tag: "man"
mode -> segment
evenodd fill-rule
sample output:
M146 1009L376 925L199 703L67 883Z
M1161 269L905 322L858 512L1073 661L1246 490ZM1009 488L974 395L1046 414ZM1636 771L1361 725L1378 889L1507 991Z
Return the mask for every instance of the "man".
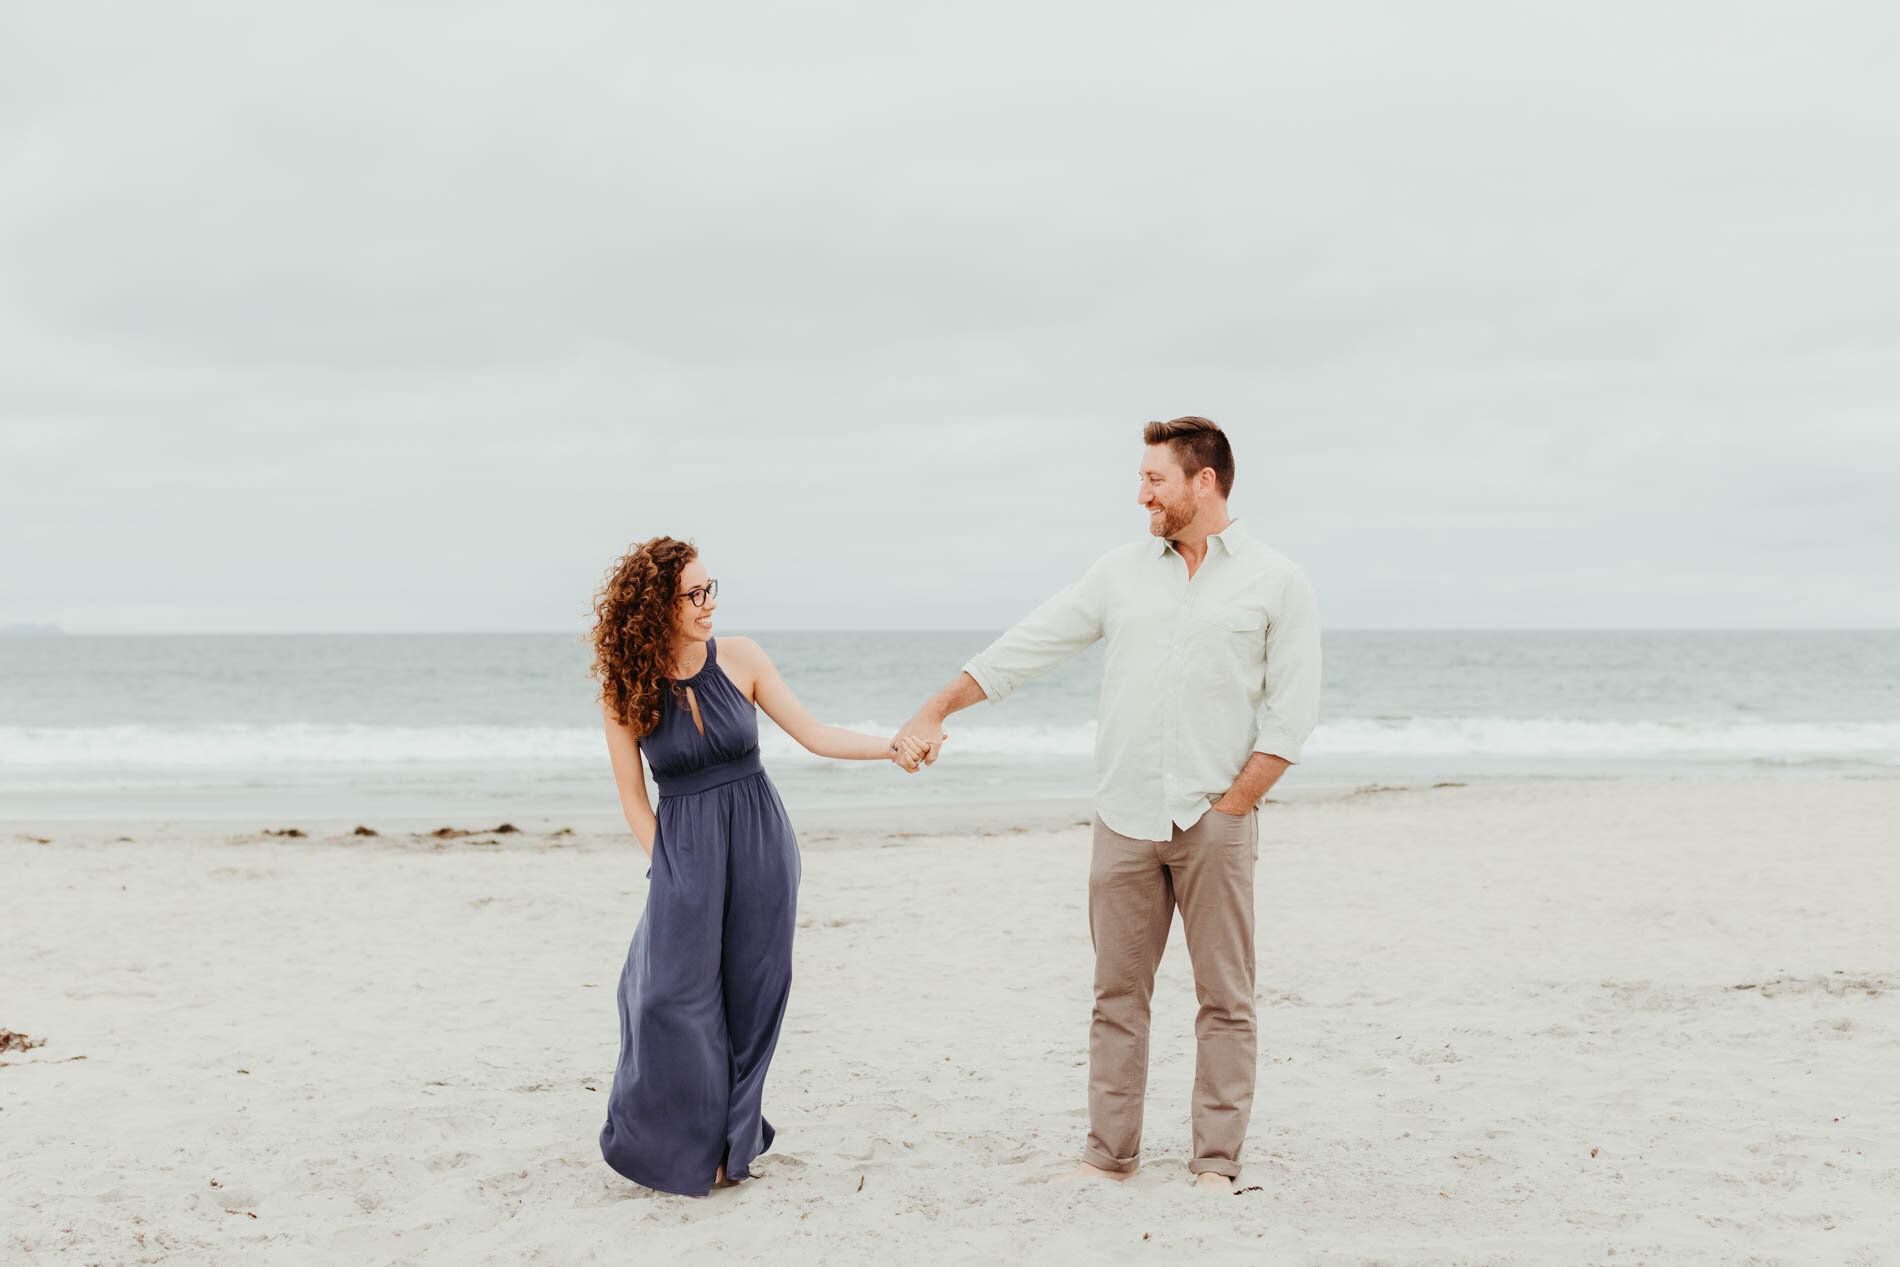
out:
M1098 780L1089 890L1090 926L1096 959L1090 1044L1089 1137L1077 1175L1126 1180L1139 1166L1152 986L1175 906L1180 908L1199 1001L1191 1171L1197 1184L1211 1191L1232 1191L1256 1085L1253 896L1258 804L1300 752L1316 721L1321 679L1316 601L1302 572L1282 555L1240 532L1227 509L1235 468L1228 439L1211 420L1191 416L1146 425L1138 502L1148 513L1152 540L1116 548L970 661L959 676L924 704L899 735L929 744L928 762L937 760L946 716L986 698L994 702L1100 639L1107 641L1096 750Z

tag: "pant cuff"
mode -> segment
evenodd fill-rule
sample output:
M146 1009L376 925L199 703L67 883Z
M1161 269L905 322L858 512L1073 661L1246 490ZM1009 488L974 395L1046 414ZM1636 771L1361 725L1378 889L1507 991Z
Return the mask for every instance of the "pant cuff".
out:
M1189 1165L1190 1173L1196 1174L1205 1173L1216 1173L1232 1179L1238 1179L1241 1168L1237 1162L1220 1158L1198 1158L1191 1161Z
M1086 1146L1082 1158L1085 1163L1107 1172L1121 1174L1133 1173L1137 1170L1139 1162L1138 1154L1125 1159L1114 1158L1095 1146Z

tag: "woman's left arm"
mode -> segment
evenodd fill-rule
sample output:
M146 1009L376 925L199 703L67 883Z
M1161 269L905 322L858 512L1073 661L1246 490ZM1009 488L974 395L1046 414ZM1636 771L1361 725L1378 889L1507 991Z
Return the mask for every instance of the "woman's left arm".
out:
M893 738L875 736L819 722L788 687L767 654L751 638L723 638L719 645L723 656L737 650L742 667L751 679L751 698L782 730L803 747L818 756L848 760L895 760L900 753L893 748Z

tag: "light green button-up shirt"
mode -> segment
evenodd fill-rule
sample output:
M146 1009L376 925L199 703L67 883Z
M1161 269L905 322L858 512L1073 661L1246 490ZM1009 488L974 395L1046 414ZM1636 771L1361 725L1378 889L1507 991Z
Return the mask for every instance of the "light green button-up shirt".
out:
M1313 592L1302 571L1282 554L1248 537L1233 524L1210 537L1207 555L1193 578L1170 542L1156 538L1112 550L964 666L992 703L1096 642L1107 639L1096 743L1096 810L1108 828L1134 839L1163 840L1192 825L1227 790L1253 751L1297 762L1317 719L1321 668L1319 617Z

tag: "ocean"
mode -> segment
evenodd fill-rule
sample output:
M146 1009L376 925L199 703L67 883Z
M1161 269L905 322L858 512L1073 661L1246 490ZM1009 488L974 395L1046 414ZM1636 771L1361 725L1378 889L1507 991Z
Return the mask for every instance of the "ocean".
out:
M377 814L517 814L616 811L585 647L574 635L19 636L0 638L0 817L208 817L286 822L299 816L372 818ZM1360 632L1328 633L1322 721L1289 785L1333 785L1501 775L1900 775L1900 632ZM946 753L937 766L909 776L889 765L813 759L762 719L767 767L793 807L1088 796L1100 647L1031 684L1000 706L981 705L949 720ZM888 734L994 634L990 632L757 633L788 682L822 720Z

